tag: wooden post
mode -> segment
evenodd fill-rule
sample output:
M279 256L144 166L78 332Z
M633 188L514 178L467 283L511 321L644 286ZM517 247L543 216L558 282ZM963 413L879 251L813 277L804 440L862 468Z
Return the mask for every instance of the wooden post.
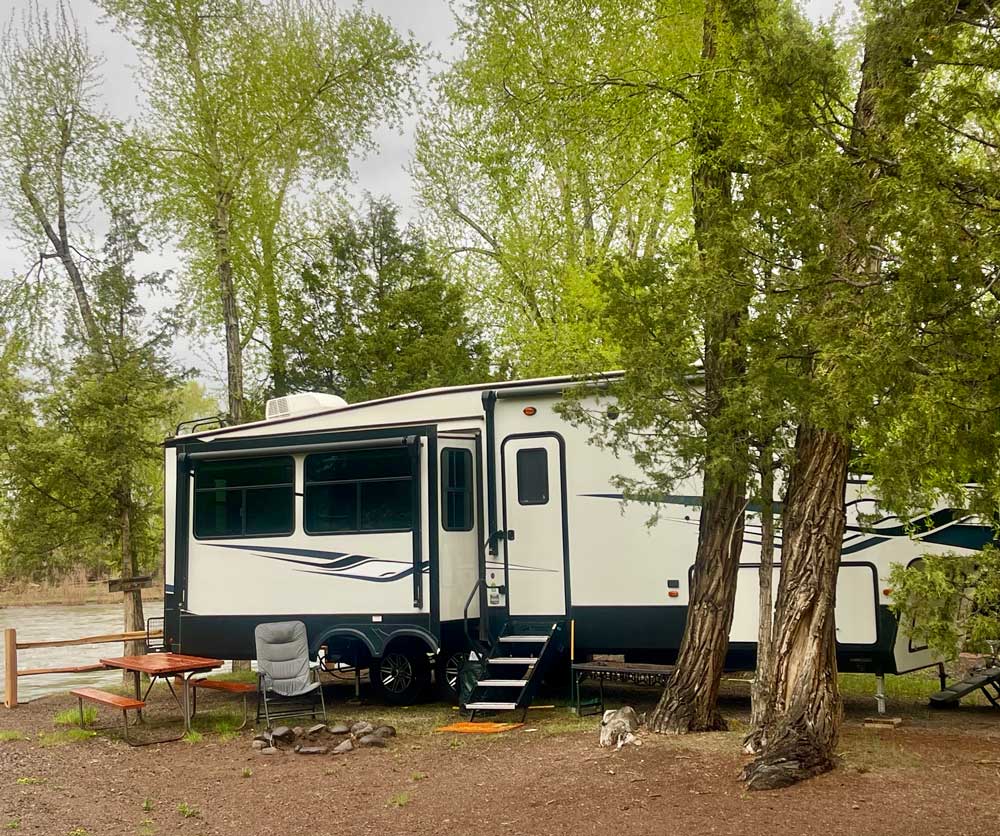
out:
M18 705L17 696L17 655L16 630L12 628L6 628L4 632L5 692L4 702L7 708L14 708Z

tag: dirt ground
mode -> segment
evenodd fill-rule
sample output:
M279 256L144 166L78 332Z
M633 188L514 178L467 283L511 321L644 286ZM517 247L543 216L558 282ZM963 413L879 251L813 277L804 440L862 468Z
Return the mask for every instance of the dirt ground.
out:
M994 819L1000 779L1000 711L975 705L948 712L930 712L916 701L889 706L905 722L893 731L870 731L861 724L870 707L864 699L849 700L841 746L842 763L836 771L785 791L747 794L735 778L745 759L738 746L750 703L738 689L723 701L734 728L730 733L671 738L643 733L641 746L614 752L597 747L597 717L577 718L563 707L531 711L525 728L493 737L434 733L433 727L459 718L453 708L441 704L394 711L378 705L346 705L347 689L331 688L330 720L379 719L395 723L400 733L385 749L364 749L345 755L261 755L251 749L252 731L233 732L232 702L214 693L199 701L200 739L132 749L108 732L86 737L54 723L56 714L76 707L71 697L48 697L10 711L0 708L0 831L51 836L189 834L334 835L363 834L658 834L739 834L743 836L870 834L876 836L971 833ZM151 699L149 727L180 716L166 689L158 686ZM655 693L609 692L609 704L649 702ZM117 717L102 710L98 724L113 724Z

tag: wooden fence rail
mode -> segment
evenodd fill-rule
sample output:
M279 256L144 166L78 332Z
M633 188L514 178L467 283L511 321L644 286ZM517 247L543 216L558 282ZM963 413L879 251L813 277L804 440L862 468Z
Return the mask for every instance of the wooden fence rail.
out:
M17 690L17 677L33 675L89 672L104 669L101 664L94 664L41 668L18 669L17 651L21 649L32 649L48 647L61 647L118 642L139 641L162 636L162 631L134 631L83 637L74 639L27 642L17 642L16 629L6 628L4 632L4 658L5 680L4 703L8 709L18 705Z

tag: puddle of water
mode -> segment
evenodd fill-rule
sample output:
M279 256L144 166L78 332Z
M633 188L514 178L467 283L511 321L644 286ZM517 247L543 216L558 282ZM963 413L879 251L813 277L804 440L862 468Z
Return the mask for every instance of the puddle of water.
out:
M70 639L123 631L123 608L116 604L87 604L74 606L56 605L0 608L0 629L11 627L16 629L18 642ZM18 650L18 667L22 669L79 665L98 662L100 658L122 655L123 643L102 644ZM121 682L121 673L117 671L97 671L88 673L36 675L18 678L18 701L23 702L48 694L62 692L85 685L107 685ZM144 614L146 618L162 616L162 601L144 602ZM0 653L0 691L3 683L4 659Z

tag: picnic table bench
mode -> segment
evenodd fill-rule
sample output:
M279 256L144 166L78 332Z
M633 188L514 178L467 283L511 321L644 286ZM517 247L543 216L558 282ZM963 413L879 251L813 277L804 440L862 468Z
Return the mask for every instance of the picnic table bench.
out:
M86 687L74 689L69 692L78 698L80 715L80 727L85 728L85 720L83 706L84 700L94 702L122 710L125 741L132 745L128 732L128 725L127 710L140 710L146 705L143 700L126 697L94 688Z
M649 686L664 686L675 666L624 662L596 661L598 662L572 663L572 670L576 711L579 716L605 711L604 690L604 682L626 683ZM585 701L581 700L580 685L587 679L597 680L599 687L599 698ZM595 711L583 711L587 708L595 708Z

